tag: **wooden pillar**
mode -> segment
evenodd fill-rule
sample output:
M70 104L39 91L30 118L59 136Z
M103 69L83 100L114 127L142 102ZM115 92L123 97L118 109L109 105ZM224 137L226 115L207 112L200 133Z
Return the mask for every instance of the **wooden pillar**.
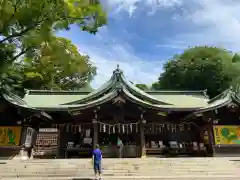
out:
M98 124L96 119L94 119L92 120L93 126L93 148L97 147L96 146L97 143L98 145Z
M208 135L209 141L209 147L212 151L212 152L214 156L214 147L213 149L214 143L214 138L213 131L213 127L211 122L209 122L207 126Z
M58 139L58 149L57 158L63 158L65 154L66 143L68 141L66 140L67 136L65 129L66 129L66 125L64 124L59 124L58 133L59 134Z
M205 116L202 116L203 120L208 123L204 126L204 130L207 131L208 137L208 147L210 151L210 153L214 155L214 147L213 149L214 143L214 139L213 130L213 126L212 119Z
M140 148L141 154L141 158L147 157L146 156L145 141L144 126L145 128L146 120L142 119L140 122L140 131L141 145L141 150Z

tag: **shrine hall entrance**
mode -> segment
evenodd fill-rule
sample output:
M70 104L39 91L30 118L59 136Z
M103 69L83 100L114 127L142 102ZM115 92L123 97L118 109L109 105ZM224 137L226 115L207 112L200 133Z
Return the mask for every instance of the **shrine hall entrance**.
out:
M93 128L93 124L91 123L83 123L81 124L65 124L61 130L60 141L60 151L61 157L70 158L91 158L92 156L93 142L93 137L94 133Z
M103 153L104 158L105 157L114 158L119 157L119 147L117 144L118 139L120 139L121 140L123 144L122 157L129 158L141 157L140 148L141 143L140 141L139 122L132 122L126 123L128 122L120 123L115 123L103 122L99 121L98 124L99 130L99 134L98 141Z
M204 140L201 136L199 127L193 124L188 124L160 123L162 124L150 122L146 124L144 129L146 153L147 156L156 156L160 155L167 156L171 155L178 156L205 156L207 149L207 144L204 144Z

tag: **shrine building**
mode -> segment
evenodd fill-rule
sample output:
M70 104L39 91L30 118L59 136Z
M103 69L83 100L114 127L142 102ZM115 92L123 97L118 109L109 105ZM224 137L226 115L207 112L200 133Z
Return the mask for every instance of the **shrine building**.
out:
M240 112L239 108L240 102L240 97L229 89L212 99L208 97L205 90L195 91L144 91L138 88L124 77L123 71L117 68L113 73L108 81L103 84L100 88L91 92L87 90L69 91L28 90L23 98L19 97L5 89L1 90L0 113L1 117L0 126L0 156L13 156L19 154L20 150L24 151L32 146L31 158L54 158L91 157L92 148L98 143L103 151L103 157L118 157L116 141L120 138L124 144L123 157L168 156L223 156L230 154L234 156L239 155L240 149Z

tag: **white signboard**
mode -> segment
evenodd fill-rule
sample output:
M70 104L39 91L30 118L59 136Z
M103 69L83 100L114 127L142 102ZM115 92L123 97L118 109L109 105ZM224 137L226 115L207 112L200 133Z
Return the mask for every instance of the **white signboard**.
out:
M36 130L30 127L28 127L27 130L25 142L25 147L31 147L34 133L35 131Z
M58 132L58 128L39 128L39 132Z
M84 138L83 140L84 144L92 144L92 138Z

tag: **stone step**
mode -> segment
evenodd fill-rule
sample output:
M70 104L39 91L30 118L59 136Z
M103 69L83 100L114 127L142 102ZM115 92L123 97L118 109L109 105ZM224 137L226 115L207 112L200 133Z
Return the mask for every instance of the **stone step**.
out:
M188 158L172 158L167 159L163 158L148 158L142 159L136 158L130 159L126 158L120 159L108 159L104 158L105 161L112 162L156 162L160 161L169 162L213 162L222 161L226 161L226 159L218 159L214 158L214 159L209 158L203 159L205 158L200 159ZM85 159L42 159L24 160L19 160L21 161L26 163L30 163L34 162L39 163L47 163L64 162L80 162L89 161L90 159L91 158L87 158ZM8 161L11 162L15 161L15 160L11 160L13 161ZM232 159L227 159L230 160L234 160Z
M157 167L153 167L143 168L145 167L137 168L127 168L129 169L121 168L105 168L103 165L103 170L108 171L125 171L132 172L151 171L155 171L162 172L166 171L171 172L171 171L176 172L181 171L196 172L194 171L200 172L198 171L211 172L213 171L218 172L230 172L234 171L235 168L223 168L225 167L217 168L200 168L196 167L186 168L173 168ZM85 170L85 171L94 169L92 167L88 168L80 168L76 167L68 168L61 167L57 168L50 168L42 167L36 168L38 167L17 168L10 168L6 167L0 169L0 173L12 171L21 172L48 172L52 171L56 172L64 170L67 171L74 171Z
M139 171L129 170L109 170L103 169L102 171L106 172L125 173L140 173L149 172L166 173L236 173L238 172L233 170L231 171L225 171L207 170L196 170L198 169L192 170L180 170L182 169L175 170L171 170L167 171L163 169L164 170L161 170L157 171L153 169L154 170L143 170ZM51 172L55 173L70 172L91 172L94 170L92 169L64 169L56 171L55 170L51 170L47 169L43 171L35 170L26 170L22 171L14 170L9 169L8 171L1 171L0 174L9 173L53 173Z
M64 172L61 174L14 174L2 175L2 173L0 177L4 179L7 178L18 178L39 177L72 177L70 176L79 177L87 176L89 177L93 176L93 172L75 173L64 173ZM188 174L191 174L191 177L206 176L204 177L212 176L231 177L233 177L233 175L232 173L226 174L213 173L209 174L208 173L202 174L183 173L165 174L155 173L157 174L151 174L151 177L157 177L160 175L166 177L172 176L181 177L185 177L190 175ZM114 173L103 173L103 176L106 177L126 176L130 177L137 176L149 176L149 173L142 174L136 173L116 173L112 172ZM240 176L236 175L234 177L237 177L239 178Z
M237 173L227 172L213 172L215 171L209 172L190 172L186 171L178 172L158 172L154 171L136 172L130 172L112 171L103 171L103 174L106 175L114 175L129 176L146 175L144 176L151 174L151 176L156 176L163 175L167 176L172 175L187 175L191 174L192 176L205 175L222 175L229 176L233 175L237 176L238 175ZM16 172L0 173L0 177L27 177L31 176L31 177L40 175L41 176L47 177L50 176L70 176L74 174L83 175L92 175L93 173L93 171L84 171L86 170L78 171L66 171L64 170L60 172L40 172L42 173L36 172Z
M39 177L37 176L44 177L69 177L74 176L78 177L85 176L94 176L93 172L85 173L84 174L78 173L64 174L66 173L60 174L15 174L5 175L1 175L1 178L8 178L12 177L13 178L20 177L24 178L25 177ZM144 174L140 174L136 173L135 174L119 173L103 173L103 176L107 177L112 176L129 176L127 177L134 176L149 176L149 174L148 173ZM215 173L217 174L191 174L191 177L204 176L214 176L218 175L219 176L230 177L234 174L221 174ZM180 174L161 174L157 173L159 174L151 174L151 177L158 177L159 175L164 176L184 176L188 176L189 174L190 173ZM236 175L235 175L235 177L240 177Z
M184 168L195 167L202 168L206 168L213 167L217 168L225 166L228 168L227 165L232 166L237 166L233 164L222 163L224 164L210 165L211 164L207 165L204 166L200 164L193 165L179 164L164 164L166 163L158 164L110 164L106 162L102 162L103 166L109 167L122 168L141 167L149 167L153 166L156 167L160 167L173 168L171 167L177 168L179 167ZM0 165L0 168L5 167L12 168L19 167L17 168L34 167L38 167L45 166L46 168L57 167L55 168L62 167L83 167L85 168L93 166L91 162L86 162L86 164L63 164L59 163L50 165L51 164L18 164L12 165L14 164L8 164Z
M117 170L111 169L104 169L103 167L103 171L108 172L113 172L118 173L116 172L127 173L139 173L146 172L150 173L154 172L163 173L201 173L235 173L238 171L236 170L228 170L230 171L224 170L218 170L200 169L185 169L187 170L181 169L175 169L171 170L161 169L151 169L133 170L127 170L115 169ZM69 172L76 172L83 171L87 172L88 171L92 171L92 169L52 169L36 170L38 169L26 169L22 170L10 169L5 169L7 170L2 170L1 169L0 174L9 173L26 173L24 172L31 173L49 173L54 172L54 173Z
M213 158L199 159L176 158L172 159L159 159L148 158L144 159L104 159L102 166L104 179L109 178L113 180L116 177L124 177L134 179L147 179L145 178L134 178L142 176L152 179L157 177L160 179L164 179L159 177L195 177L222 176L229 178L226 180L233 179L230 177L240 177L240 173L238 173L237 162L234 163L225 158L217 159ZM7 161L0 161L0 178L6 179L13 178L17 179L22 178L26 179L31 178L38 178L42 177L42 179L65 178L62 180L74 179L70 177L78 177L82 176L89 177L93 177L92 161L89 159L69 159L39 160L33 160L21 161L17 160ZM151 178L148 176L151 175Z
M157 165L174 166L187 166L185 167L194 166L206 167L213 166L221 166L224 163L211 164L204 164L198 163L194 164L182 163L176 163L178 164L172 163L139 163L110 163L103 161L103 164L118 166L129 166L135 165L142 166L147 165L145 166L153 165ZM50 164L46 163L38 164L35 163L31 164L20 163L12 164L8 163L8 166L29 166L27 165L35 166L39 166L43 165L50 166L67 165L75 165L82 166L91 165L92 163L91 161L87 161L83 164L77 163L61 163L57 162L54 164ZM226 164L234 164L232 163L224 162L225 165Z
M192 177L188 176L158 176L154 177L146 176L131 176L133 177L125 176L118 176L110 177L102 176L102 179L107 180L135 180L139 179L148 180L231 180L239 180L239 177L229 176L207 176ZM92 180L94 179L93 176L89 176L79 177L70 176L68 177L33 177L21 178L17 178L17 180ZM4 178L4 180L16 180L16 178Z

